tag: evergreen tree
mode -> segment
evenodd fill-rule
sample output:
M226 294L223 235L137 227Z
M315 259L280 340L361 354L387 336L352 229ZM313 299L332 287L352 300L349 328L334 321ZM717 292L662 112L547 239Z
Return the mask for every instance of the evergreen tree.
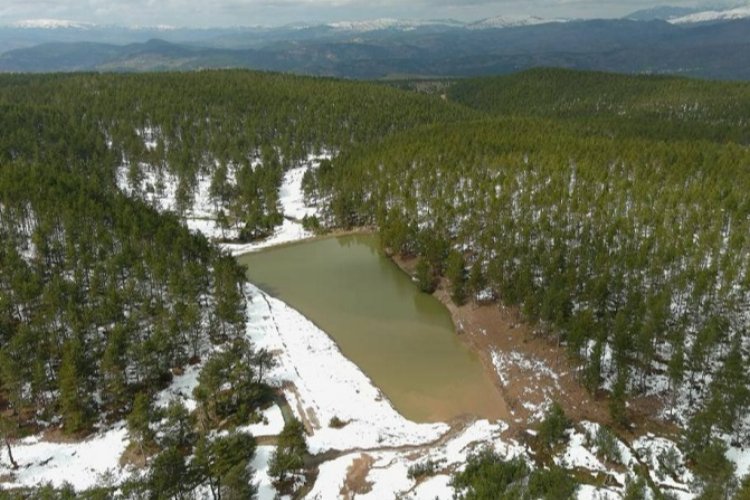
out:
M454 251L449 254L446 265L446 276L450 282L451 286L451 297L454 303L461 306L466 300L466 281L465 262L463 256L458 252Z
M541 442L547 446L551 446L565 439L565 432L571 425L571 423L565 414L563 409L558 402L553 402L547 410L539 428L538 437Z
M181 500L189 498L189 493L192 489L193 481L189 468L183 455L175 448L167 448L155 457L150 466L146 484L149 498L176 498Z
M269 465L269 474L282 489L286 488L290 479L304 469L304 459L308 451L305 436L304 425L299 421L295 419L286 422L281 434L279 435L276 449L271 458Z
M59 383L61 412L65 431L71 434L78 433L87 429L91 422L91 418L88 394L85 387L80 358L81 354L79 344L73 341L65 343L59 374Z
M141 392L136 395L133 403L133 407L127 418L128 430L132 441L138 446L141 456L146 456L147 450L154 442L155 434L151 427L152 418L151 403L150 398L145 393Z
M18 469L19 465L14 458L11 445L11 440L15 438L17 433L17 425L13 419L8 417L0 412L0 437L6 450L10 467L13 470Z
M186 454L193 448L197 439L193 430L194 424L194 420L192 416L184 405L180 400L172 400L164 413L164 420L159 428L160 432L158 439L159 446L163 448L174 448Z
M750 474L747 474L743 479L739 488L733 500L750 500Z
M432 294L435 290L437 285L437 279L430 263L425 257L421 257L418 262L415 271L416 275L415 275L419 289L424 293Z
M475 260L471 267L468 279L467 286L468 290L474 298L482 291L486 288L486 283L482 268L481 260Z
M226 436L210 439L202 435L197 444L195 454L195 462L199 475L207 481L214 500L228 499L238 499L247 494L246 498L254 498L255 491L252 485L252 473L249 468L249 463L255 453L256 445L255 439L250 435L239 432L235 432Z

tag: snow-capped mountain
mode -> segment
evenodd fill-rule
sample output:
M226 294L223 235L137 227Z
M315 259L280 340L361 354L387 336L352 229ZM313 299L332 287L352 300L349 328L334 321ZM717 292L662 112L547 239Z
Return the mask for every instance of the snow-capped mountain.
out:
M164 24L157 24L159 25L147 26L135 26L132 28L133 30L150 31L175 31L179 29L178 27L170 25Z
M723 21L750 18L750 5L746 5L744 6L738 7L726 10L709 10L695 13L669 20L670 23L677 24L683 24L709 22Z
M53 19L30 19L26 20L22 20L11 24L11 27L23 29L88 29L95 26L91 24L67 20Z
M460 27L465 25L459 21L449 20L405 20L389 18L382 18L378 19L359 21L344 21L328 23L326 26L339 31L346 31L365 32L392 29L392 30L409 31L420 27L429 26L451 26Z
M365 32L381 30L389 30L410 31L421 27L432 26L460 28L465 28L474 30L537 25L554 22L564 22L564 19L547 19L535 16L519 16L505 15L485 19L469 23L453 20L407 20L387 18L359 21L345 21L329 23L325 26L338 31L344 31Z
M524 16L503 15L484 19L467 25L467 28L472 29L492 29L536 25L557 22L565 22L565 19L548 19L535 16Z

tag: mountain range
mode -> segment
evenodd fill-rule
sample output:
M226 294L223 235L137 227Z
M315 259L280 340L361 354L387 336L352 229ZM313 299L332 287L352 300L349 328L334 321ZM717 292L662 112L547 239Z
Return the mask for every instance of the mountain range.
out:
M116 27L49 19L28 20L0 27L0 72L95 71L144 71L187 70L234 67L353 78L449 77L507 73L538 66L550 66L635 73L675 74L722 79L750 79L750 5L723 10L664 7L635 12L621 19L546 19L530 16L500 16L477 21L380 19L322 24L299 24L273 28L247 27L200 29L168 27Z

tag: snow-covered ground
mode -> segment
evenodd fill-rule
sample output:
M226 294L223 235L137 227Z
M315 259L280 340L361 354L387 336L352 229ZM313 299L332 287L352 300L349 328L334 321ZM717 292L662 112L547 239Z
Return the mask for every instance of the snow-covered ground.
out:
M316 168L322 160L331 158L331 153L324 152L316 155L311 155L297 167L289 169L285 174L279 192L279 199L284 217L284 221L269 238L248 244L223 244L224 248L234 254L239 254L305 239L314 235L302 227L301 220L307 215L316 215L317 209L305 206L302 188L302 180L306 170ZM139 197L160 211L178 212L177 193L177 178L173 174L146 164L139 164L140 184L133 186L129 179L129 166L124 165L117 170L117 183L121 191L130 196ZM200 173L194 190L192 204L183 212L182 217L186 225L191 231L204 234L208 238L214 240L235 239L239 233L236 228L222 228L216 220L219 207L210 195L211 177ZM228 182L234 183L235 173L232 168L228 168ZM145 131L145 145L149 147L149 131Z
M14 459L20 465L19 469L13 472L13 479L6 483L0 483L0 491L4 487L38 486L49 482L58 487L68 482L77 490L83 490L108 481L117 482L127 475L127 471L119 466L119 460L129 441L124 423L120 423L105 432L93 436L83 441L74 443L60 443L44 441L38 436L29 437L14 444L12 450ZM12 472L6 467L9 463L4 445L0 454L0 476Z
M528 450L514 441L506 441L500 435L507 427L502 422L492 423L480 419L444 441L431 446L390 451L366 450L349 453L321 465L318 478L307 499L323 500L341 497L345 484L349 495L356 494L356 498L379 500L385 498L436 499L453 499L453 489L449 486L450 478L449 471L461 468L470 453L484 447L489 446L502 456L508 459L521 455L528 457ZM352 490L348 480L355 461L366 458L371 462L364 474L360 475L359 490ZM436 474L419 481L409 477L409 468L430 461L436 464Z
M317 453L332 449L340 450L421 444L435 440L448 430L447 424L416 424L402 417L360 369L344 356L330 337L299 313L281 301L266 294L256 287L248 285L252 300L248 307L248 333L254 345L276 353L277 366L267 375L270 382L283 385L286 397L298 417L307 423L313 434L307 439L311 452ZM333 416L348 424L339 429L328 426Z
M275 448L272 446L258 446L253 460L251 466L255 472L254 481L258 489L257 500L274 500L278 494L272 484L272 480L268 474L268 468L271 456Z

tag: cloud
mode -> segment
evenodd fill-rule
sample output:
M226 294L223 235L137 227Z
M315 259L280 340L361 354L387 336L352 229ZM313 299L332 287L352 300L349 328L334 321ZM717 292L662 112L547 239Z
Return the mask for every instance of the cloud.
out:
M294 21L357 19L382 16L435 18L447 16L466 19L505 14L532 14L544 16L587 17L609 17L623 15L631 11L659 4L664 2L644 0L617 1L613 0L530 0L526 1L512 0L128 0L0 0L0 24L30 18L56 18L107 24L145 25L166 24L189 26L263 24L281 24ZM698 0L676 0L667 3L686 6L695 5Z

